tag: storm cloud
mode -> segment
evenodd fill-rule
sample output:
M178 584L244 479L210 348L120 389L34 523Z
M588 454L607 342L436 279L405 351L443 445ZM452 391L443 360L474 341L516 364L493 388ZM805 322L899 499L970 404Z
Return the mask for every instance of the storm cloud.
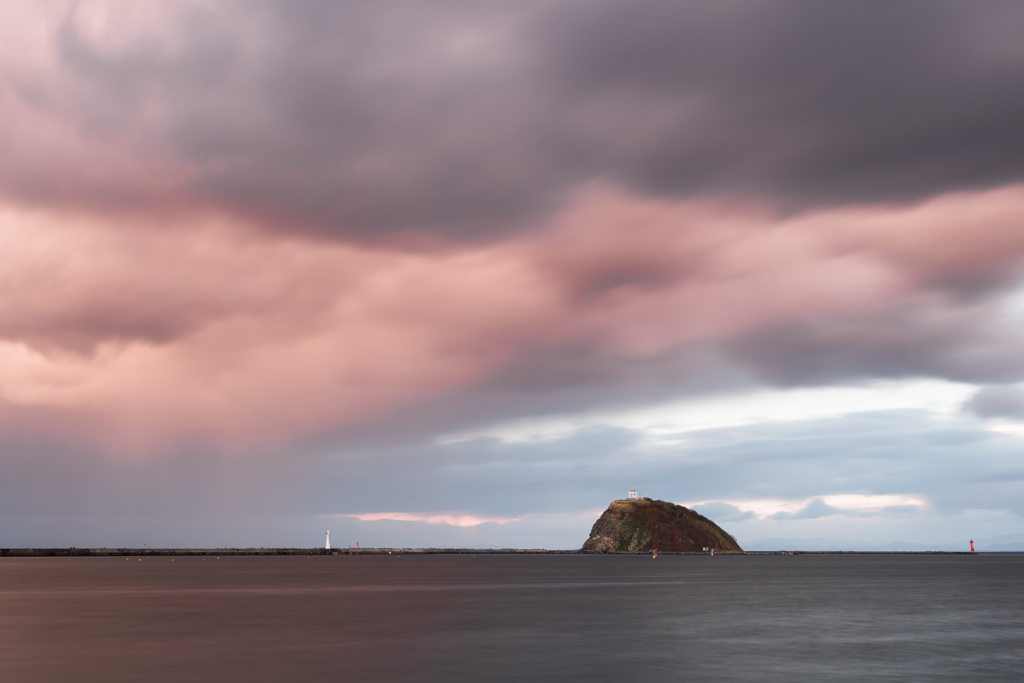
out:
M922 534L951 518L964 529L985 509L1000 533L1016 531L1022 480L1013 454L1024 424L1024 137L1024 8L1016 2L583 1L532 2L113 2L70 1L0 7L0 466L4 467L3 515L48 530L47 514L108 539L131 528L137 512L167 530L175 519L199 535L205 521L255 517L283 536L333 520L352 529L387 529L392 540L426 525L440 542L564 544L600 508L634 484L728 520L753 539L787 528L818 535L823 524L852 536L882 519ZM865 390L880 401L905 391L871 417L844 392ZM155 481L170 482L168 497L139 495ZM675 412L712 416L683 430Z
M566 194L597 180L646 196L676 199L708 194L769 198L789 210L841 203L915 200L955 190L995 187L1024 178L1024 137L1018 123L1024 113L1024 52L1017 37L1024 28L1024 11L1014 2L822 3L781 1L644 2L465 3L226 2L110 8L94 2L52 7L44 41L51 53L20 49L24 36L8 50L6 116L21 125L7 127L1 171L5 193L32 201L101 205L206 202L244 213L278 229L307 229L368 237L399 231L482 238L511 231L565 203ZM42 144L53 149L44 165L34 158Z

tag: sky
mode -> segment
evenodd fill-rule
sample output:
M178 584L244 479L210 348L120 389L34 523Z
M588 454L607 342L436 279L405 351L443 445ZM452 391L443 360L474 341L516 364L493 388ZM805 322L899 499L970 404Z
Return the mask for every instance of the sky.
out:
M691 506L719 523L747 549L910 548L1024 548L1024 45L1024 6L1015 0L814 2L807 0L412 2L14 0L0 9L0 547L313 547L329 528L334 546L578 548L607 504L629 492Z

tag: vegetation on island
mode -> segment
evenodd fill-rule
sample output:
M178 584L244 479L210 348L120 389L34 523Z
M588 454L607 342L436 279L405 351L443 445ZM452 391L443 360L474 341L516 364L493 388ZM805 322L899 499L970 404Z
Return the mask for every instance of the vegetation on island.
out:
M612 502L608 508L594 524L590 536L583 546L582 552L619 552L623 553L650 552L656 549L660 552L701 552L705 549L712 549L716 552L743 552L734 538L709 519L692 510L680 505L648 498L634 500L617 500Z

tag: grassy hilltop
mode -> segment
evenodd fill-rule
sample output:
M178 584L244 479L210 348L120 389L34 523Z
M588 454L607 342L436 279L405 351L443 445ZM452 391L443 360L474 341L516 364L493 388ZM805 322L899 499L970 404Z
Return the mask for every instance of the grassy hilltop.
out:
M649 552L655 549L664 552L701 552L705 547L724 552L743 552L735 539L709 519L686 507L667 502L643 498L638 500L617 500L612 502L609 507L594 524L590 536L583 546L582 552Z

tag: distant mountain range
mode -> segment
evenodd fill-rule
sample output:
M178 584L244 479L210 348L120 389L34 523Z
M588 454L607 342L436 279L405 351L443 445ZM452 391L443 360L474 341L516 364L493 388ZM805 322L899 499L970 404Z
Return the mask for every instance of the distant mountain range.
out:
M741 546L748 551L809 550L839 551L970 551L969 539L950 543L918 543L899 541L886 544L869 544L816 537L814 538L772 538L741 540ZM1024 533L1019 533L974 539L975 550L981 552L1024 552Z

